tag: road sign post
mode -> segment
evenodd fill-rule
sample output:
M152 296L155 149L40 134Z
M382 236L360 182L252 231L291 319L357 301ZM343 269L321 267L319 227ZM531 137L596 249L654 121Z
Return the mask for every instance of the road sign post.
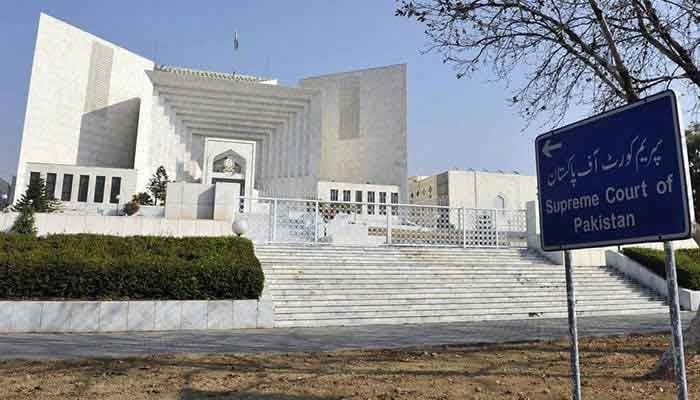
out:
M570 350L572 381L572 391L574 400L581 400L580 360L579 359L578 333L577 329L575 287L573 272L573 268L571 260L571 254L570 250L564 250L564 261L566 280L568 317L569 329L571 344Z
M672 243L668 241L664 243L664 248L666 255L665 261L669 304L672 333L672 342L674 357L674 365L676 382L677 396L678 400L686 400L688 397L686 375L682 327L680 317L679 299L676 272L675 256Z
M580 399L580 377L578 373L578 353L574 285L570 250L577 249L647 242L664 242L667 255L667 271L676 374L679 399L687 399L682 339L675 274L675 262L670 241L690 238L693 215L685 141L681 125L679 108L675 94L671 91L666 91L625 106L538 136L535 141L539 201L541 244L544 251L565 251L569 327L572 341L572 375L574 382L574 398Z

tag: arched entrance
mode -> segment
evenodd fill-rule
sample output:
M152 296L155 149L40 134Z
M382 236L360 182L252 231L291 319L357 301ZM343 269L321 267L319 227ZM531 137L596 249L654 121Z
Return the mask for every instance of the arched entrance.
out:
M214 184L218 182L228 182L240 184L240 195L245 197L245 190L246 182L245 178L246 166L247 163L245 159L233 150L228 150L213 157L211 164L211 183Z
M205 146L204 169L203 183L214 184L218 182L228 182L240 184L240 196L251 196L251 192L253 187L254 171L255 142L221 139L207 138Z

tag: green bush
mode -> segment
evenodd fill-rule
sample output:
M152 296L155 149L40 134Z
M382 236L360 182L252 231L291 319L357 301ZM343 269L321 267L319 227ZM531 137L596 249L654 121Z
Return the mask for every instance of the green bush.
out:
M683 288L694 290L700 290L700 249L680 249L675 251L678 283ZM630 258L645 266L658 275L665 278L665 255L664 251L646 248L631 247L623 249L623 253Z
M33 209L29 207L23 207L20 211L13 224L9 231L11 233L18 234L22 234L35 236L37 232L35 224L35 220L34 213Z
M123 211L127 216L131 216L135 214L139 211L140 207L139 203L135 201L132 200L124 205L123 210Z
M50 235L46 237L35 237L24 235L0 234L0 299L157 299L182 300L202 299L258 299L262 291L264 278L260 264L254 253L252 243L247 239L235 237L207 237L185 238L155 237L119 237L83 234L75 235Z

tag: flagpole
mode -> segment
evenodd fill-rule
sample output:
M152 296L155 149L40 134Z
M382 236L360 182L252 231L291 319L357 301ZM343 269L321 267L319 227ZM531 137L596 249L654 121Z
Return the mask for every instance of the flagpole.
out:
M234 33L234 39L233 43L234 53L238 51L239 45L239 40L238 33L236 30ZM232 71L235 76L236 72L235 65L233 65Z

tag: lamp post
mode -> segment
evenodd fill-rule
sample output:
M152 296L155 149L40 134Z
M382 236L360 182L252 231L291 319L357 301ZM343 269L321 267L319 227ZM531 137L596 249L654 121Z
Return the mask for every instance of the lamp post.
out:
M116 216L119 216L119 201L120 197L118 193L115 197L116 201L116 208L115 213L116 211Z
M7 204L7 201L9 197L8 194L4 193L3 193L1 194L0 195L0 200L3 200L1 201L0 202L0 209L4 208Z

